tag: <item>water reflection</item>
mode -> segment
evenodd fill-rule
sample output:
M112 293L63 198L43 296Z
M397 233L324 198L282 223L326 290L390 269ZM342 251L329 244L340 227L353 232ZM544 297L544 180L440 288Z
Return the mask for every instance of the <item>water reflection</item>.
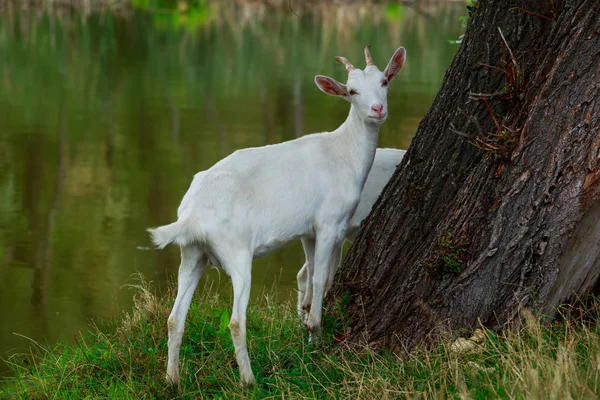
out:
M145 227L172 222L178 204L194 173L206 168L238 148L281 142L312 132L335 129L348 113L347 103L321 94L312 82L315 74L326 74L344 80L345 70L332 59L338 53L361 65L363 46L370 42L376 63L385 65L392 51L402 43L408 50L408 62L390 90L389 119L381 130L380 145L407 148L418 124L433 99L456 48L446 41L460 36L462 6L439 5L417 10L396 5L296 5L297 18L284 5L279 8L253 2L197 2L182 10L180 5L157 9L155 2L140 0L131 8L116 12L78 11L63 7L25 10L4 2L0 22L0 248L0 353L24 349L29 343L12 332L51 343L87 328L91 318L109 318L130 307L131 293L122 288L137 270L163 288L179 266L178 250L172 247L162 252L150 251ZM292 297L296 273L304 258L298 243L254 262L253 297L278 280L282 298ZM213 271L203 280L220 281L229 292L228 279Z

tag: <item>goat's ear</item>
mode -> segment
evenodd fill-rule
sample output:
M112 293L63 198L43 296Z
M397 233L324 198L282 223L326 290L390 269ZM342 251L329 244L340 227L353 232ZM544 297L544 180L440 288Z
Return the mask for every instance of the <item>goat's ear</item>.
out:
M406 58L406 51L404 47L399 47L395 52L388 64L383 73L389 82L393 81L392 80L402 68L405 62Z
M348 95L346 85L326 76L321 75L317 75L315 78L315 82L319 89L325 93L334 96L343 98L348 100Z

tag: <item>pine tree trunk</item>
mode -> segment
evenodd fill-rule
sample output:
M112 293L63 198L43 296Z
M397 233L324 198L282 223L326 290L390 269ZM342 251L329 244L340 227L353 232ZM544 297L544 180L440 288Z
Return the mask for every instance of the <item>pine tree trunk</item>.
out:
M405 158L386 187L337 274L336 284L328 297L329 304L342 297L348 299L347 307L354 322L346 340L405 349L449 329L473 329L482 324L493 329L513 320L523 306L552 316L558 306L594 290L600 271L600 0L548 0L526 1L480 0L475 6L464 40L446 76L439 94L421 124Z

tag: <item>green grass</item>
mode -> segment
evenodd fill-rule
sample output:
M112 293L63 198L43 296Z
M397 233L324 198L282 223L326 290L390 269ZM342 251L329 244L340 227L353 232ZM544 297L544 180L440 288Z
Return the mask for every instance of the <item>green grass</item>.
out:
M50 349L34 343L31 355L16 355L10 359L16 376L0 385L0 399L163 398L377 398L475 398L579 399L598 398L600 363L600 329L594 318L592 323L565 321L542 327L530 313L522 313L523 321L520 328L500 334L485 330L475 342L470 342L468 351L453 351L453 341L449 340L430 350L417 350L409 355L397 355L367 348L351 349L336 342L345 328L341 308L328 312L323 340L317 345L307 344L307 335L300 326L291 303L278 304L265 295L259 304L252 303L249 312L249 349L257 384L246 389L238 384L238 373L227 325L231 299L205 290L197 295L191 308L181 353L181 391L164 384L167 342L166 321L173 298L171 293L161 299L153 295L147 284L143 283L137 289L135 308L119 320L101 326L78 338L76 347L62 344Z

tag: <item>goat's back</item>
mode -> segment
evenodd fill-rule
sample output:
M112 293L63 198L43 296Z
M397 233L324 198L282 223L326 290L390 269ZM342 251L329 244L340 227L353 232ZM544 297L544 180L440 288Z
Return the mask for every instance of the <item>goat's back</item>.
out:
M257 256L265 254L289 241L314 234L316 224L338 224L357 203L362 185L359 173L353 168L348 167L347 153L338 152L335 141L339 140L334 133L312 134L292 141L262 147L239 150L220 161L211 168L196 175L178 210L179 220L195 219L209 238L212 232L227 232L227 237L247 241Z

